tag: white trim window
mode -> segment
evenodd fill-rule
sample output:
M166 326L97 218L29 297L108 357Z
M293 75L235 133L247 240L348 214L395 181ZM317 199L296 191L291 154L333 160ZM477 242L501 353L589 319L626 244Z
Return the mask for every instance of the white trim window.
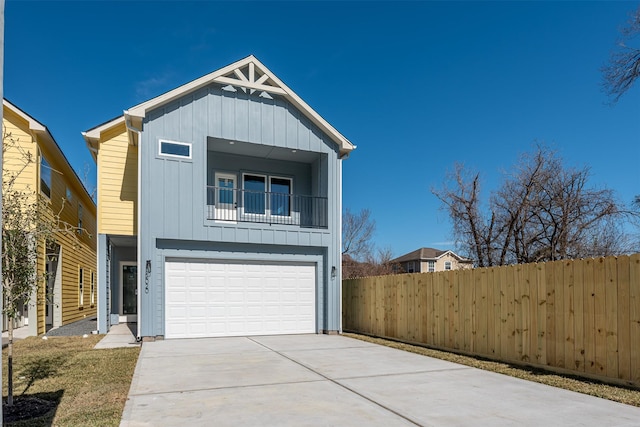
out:
M90 303L92 307L95 303L95 281L94 272L90 270Z
M40 160L40 192L47 197L51 199L52 177L52 172L51 167L45 157L41 153Z
M84 304L84 288L83 283L84 269L81 267L79 267L78 272L78 295L79 299L78 302L78 306L82 307Z
M428 261L428 271L431 272L435 272L435 261Z
M450 261L446 261L444 264L444 267L445 271L453 269L452 268L452 263Z
M266 189L267 177L264 175L249 173L243 173L243 214L260 215L266 215Z
M158 146L158 155L164 157L168 157L184 159L192 159L192 144L190 143L180 142L160 139Z
M290 178L271 176L269 180L270 186L270 206L269 206L271 215L291 217L291 204L292 200L291 196L293 193L293 180Z
M78 203L78 234L81 235L83 234L83 207L81 203Z

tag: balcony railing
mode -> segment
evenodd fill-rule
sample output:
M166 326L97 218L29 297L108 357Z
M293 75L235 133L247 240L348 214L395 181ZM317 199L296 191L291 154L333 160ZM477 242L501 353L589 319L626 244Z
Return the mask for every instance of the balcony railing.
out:
M232 188L208 186L207 191L208 219L222 221L261 223L298 226L312 228L328 228L328 201L326 197L305 196L283 193L254 191Z

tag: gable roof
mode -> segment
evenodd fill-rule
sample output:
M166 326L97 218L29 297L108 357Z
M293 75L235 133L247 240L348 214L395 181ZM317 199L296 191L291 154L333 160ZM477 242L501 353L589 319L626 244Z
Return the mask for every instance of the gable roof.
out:
M261 96L269 97L268 93L282 96L300 111L312 122L331 138L339 147L340 156L345 155L357 147L353 144L308 105L254 56L249 56L151 99L125 110L124 114L82 133L90 150L95 149L95 143L100 137L100 133L124 122L134 123L139 129L142 120L150 110L169 103L185 95L193 92L212 83L216 83L233 86L252 93L259 91Z
M462 262L471 262L471 260L460 256L449 250L440 250L433 248L421 248L401 256L390 261L396 263L412 261L429 260L436 260L441 257L448 253L457 258Z
M94 210L95 208L95 201L94 201L75 170L70 164L66 156L46 126L9 101L5 98L3 98L3 107L10 111L28 123L29 130L39 137L38 141L47 145L47 151L59 158L62 162L65 170L61 172L70 172L70 176L78 183L80 188L84 191L86 197L90 202Z

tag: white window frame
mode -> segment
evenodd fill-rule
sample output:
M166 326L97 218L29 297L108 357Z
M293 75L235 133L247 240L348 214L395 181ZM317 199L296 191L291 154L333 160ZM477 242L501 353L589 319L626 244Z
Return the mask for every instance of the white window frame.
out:
M248 172L242 172L242 181L241 185L242 191L241 215L245 215L245 200L244 198L246 193L245 182L245 176L251 176L260 177L264 178L265 187L264 200L264 213L246 213L248 215L259 217L264 217L266 218L269 212L268 207L267 193L269 192L269 177L264 174Z
M84 305L84 282L83 278L84 274L84 268L79 266L78 269L78 298L79 296L78 306L81 307Z
M90 270L90 302L91 306L95 306L95 281L94 272Z
M81 235L83 234L83 207L81 203L78 203L78 234Z
M158 156L162 157L166 157L178 159L186 159L191 160L192 158L193 150L192 143L182 142L163 139L158 139ZM189 150L189 155L187 156L165 153L162 152L162 143L174 144L176 145L187 146Z
M293 178L274 175L268 175L268 190L270 195L274 194L272 190L272 180L275 179L285 180L289 181L290 185L289 184L290 192L288 193L289 199L289 215L285 215L273 214L271 211L271 200L269 200L268 206L268 210L269 214L278 217L287 218L291 218L293 214L293 198L291 197L294 193L293 184ZM286 194L284 193L275 193L278 194Z
M435 272L435 261L428 261L428 272Z
M53 177L52 173L53 169L52 169L50 164L42 153L40 153L39 174L39 183L38 181L40 193L41 194L51 200L53 190L52 185L53 187ZM43 167L46 167L49 171L49 183L48 181L49 194L47 194L43 191L42 184L43 180L42 171Z
M452 262L450 261L445 261L444 266L445 271L449 271L452 270Z
M236 222L237 209L238 205L238 190L239 186L237 174L222 172L214 172L214 198L213 203L214 215L209 215L216 220L229 221ZM233 206L229 207L219 202L219 195L220 187L218 187L218 181L220 178L225 179L232 179L234 183L233 192ZM233 210L229 214L221 212L227 210L225 211Z

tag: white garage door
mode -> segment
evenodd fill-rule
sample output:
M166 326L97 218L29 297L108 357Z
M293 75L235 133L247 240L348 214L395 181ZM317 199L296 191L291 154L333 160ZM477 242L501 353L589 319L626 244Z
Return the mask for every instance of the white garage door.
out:
M316 333L316 270L314 264L280 264L264 262L225 262L181 259L183 260L166 260L165 265L166 307L165 314L165 338L240 336L305 333Z

